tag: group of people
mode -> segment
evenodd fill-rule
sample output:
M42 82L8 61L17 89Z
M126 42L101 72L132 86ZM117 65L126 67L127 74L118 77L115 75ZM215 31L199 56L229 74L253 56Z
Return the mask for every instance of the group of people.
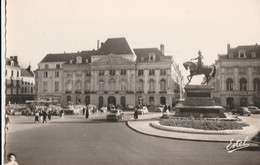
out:
M48 120L51 121L51 118L52 116L50 111L47 112L46 110L42 111L36 111L34 117L35 115L35 123L40 123L38 122L42 121L42 123L47 123L47 118L48 116Z

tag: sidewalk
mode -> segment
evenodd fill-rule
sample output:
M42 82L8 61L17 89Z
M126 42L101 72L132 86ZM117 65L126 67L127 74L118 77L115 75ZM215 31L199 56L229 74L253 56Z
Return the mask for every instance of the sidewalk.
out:
M169 131L155 128L151 126L151 123L158 120L162 115L162 113L151 113L147 115L139 115L139 116L138 120L136 120L132 119L127 122L127 125L134 130L140 133L147 135L158 137L159 137L182 140L199 141L221 142L229 142L231 139L238 140L238 139L243 140L248 136L248 140L249 140L257 134L259 130L259 125L256 126L254 125L250 128L254 129L247 132L249 133L241 134L227 135L207 134L202 134L188 133ZM228 116L229 119L232 116ZM250 125L252 124L248 122Z

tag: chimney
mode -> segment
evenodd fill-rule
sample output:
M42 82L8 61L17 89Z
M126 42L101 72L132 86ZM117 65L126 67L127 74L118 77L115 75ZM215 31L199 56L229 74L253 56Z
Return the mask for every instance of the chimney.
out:
M230 49L230 44L227 44L227 55L229 53Z
M104 43L102 41L101 43L101 47L102 47Z
M160 50L164 55L165 51L164 53L165 49L164 51L164 45L162 43L160 46Z
M97 50L99 50L99 40L97 40Z
M10 56L10 57L14 62L14 63L18 64L18 57L16 56Z

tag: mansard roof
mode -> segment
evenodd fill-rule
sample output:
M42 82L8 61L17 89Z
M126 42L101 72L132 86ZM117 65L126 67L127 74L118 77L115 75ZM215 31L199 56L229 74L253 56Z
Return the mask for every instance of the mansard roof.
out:
M104 44L103 43L98 51L98 54L101 55L116 54L114 55L127 54L133 54L133 53L125 38L110 38L106 40Z
M77 55L78 56L82 57L82 63L86 63L86 59L89 59L90 62L91 58L91 54L92 55L96 54L96 51L94 50L90 51L85 51L74 53L68 53L52 54L47 54L43 59L41 62L62 62L69 63L71 59L76 59ZM74 61L75 63L75 60Z
M251 59L252 57L251 58L251 53L254 53L252 52L256 53L256 58L255 56L254 60L255 58L260 59L260 45L256 45L258 44L254 45L250 45L236 46L238 47L228 49L228 51L226 55L220 56L221 59L229 59L229 54L233 54L233 58L231 59L237 59L239 54L239 50L240 51L244 50L246 54L247 59Z
M71 59L76 59L77 56L81 56L82 57L82 61L83 65L85 63L87 58L90 63L91 61L91 56L94 55L106 55L113 54L117 55L128 54L133 54L125 38L108 38L101 46L99 50L81 51L82 52L72 53L64 53L52 54L48 54L43 58L41 62L61 62L70 63L70 61ZM75 64L75 60L74 61Z
M14 66L17 67L21 67L17 64L19 63L17 63L12 59L10 58L6 58L6 62L5 60L6 65L12 66L11 65L11 61L13 61L14 62Z
M163 59L161 58L166 59L171 59L171 57L167 56L166 56L157 48L142 48L138 49L133 49L137 57L136 60L137 63L144 62L148 62L149 60L149 54L153 53L154 55L155 53L155 60L154 60L155 62L160 61ZM141 60L143 57L143 61Z

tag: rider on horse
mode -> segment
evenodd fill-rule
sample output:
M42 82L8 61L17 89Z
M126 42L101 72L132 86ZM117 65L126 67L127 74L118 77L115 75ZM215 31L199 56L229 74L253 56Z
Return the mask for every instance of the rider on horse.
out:
M197 66L196 67L196 71L200 70L201 68L202 70L203 62L202 61L203 57L201 53L201 51L198 51L199 56L195 58L191 59L192 60L198 60Z

